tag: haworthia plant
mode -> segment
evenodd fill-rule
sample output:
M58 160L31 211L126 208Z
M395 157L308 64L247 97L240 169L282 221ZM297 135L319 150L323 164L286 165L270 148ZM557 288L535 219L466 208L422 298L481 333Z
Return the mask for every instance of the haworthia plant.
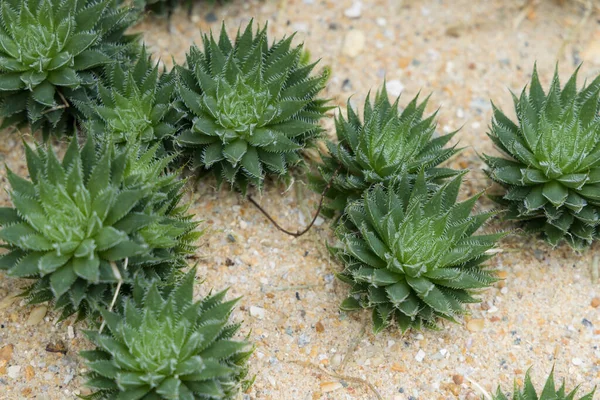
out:
M266 26L254 35L252 22L231 41L223 25L218 41L211 35L203 35L203 50L193 46L187 56L187 67L178 67L180 81L179 94L189 114L187 126L178 139L180 146L192 159L192 167L202 171L212 171L219 181L224 180L244 191L250 185L260 188L266 176L287 176L290 168L301 164L303 160L300 150L311 144L322 132L318 123L328 109L325 100L317 98L327 79L327 74L310 75L317 63L306 63L302 56L302 46L292 46L293 35L269 45Z
M534 68L529 90L523 89L519 97L512 95L518 120L514 122L494 106L494 116L489 136L495 144L508 158L485 155L484 159L488 166L487 174L506 189L503 194L491 197L508 209L507 218L522 221L528 230L540 233L554 247L564 240L577 250L590 245L598 235L597 227L600 222L600 76L578 91L576 84L577 70L561 90L557 70L546 94L539 81L537 70Z
M194 268L177 283L168 285L138 279L130 296L124 299L120 314L104 310L102 314L108 329L104 332L90 331L86 334L96 346L96 350L81 352L90 370L87 385L97 392L89 396L90 399L115 399L120 400L143 399L197 400L204 399L235 399L251 381L245 380L247 373L246 362L254 349L246 342L233 339L241 324L229 323L229 316L238 299L224 301L226 290L193 302Z
M116 150L109 144L97 148L91 136L82 148L77 143L77 138L73 139L62 161L58 160L53 150L40 147L35 151L26 145L26 156L30 180L19 177L8 169L7 174L11 189L10 195L14 207L0 207L0 237L9 251L0 258L0 269L7 270L9 275L34 279L35 283L26 291L32 303L55 300L56 307L63 310L63 318L78 311L81 316L103 304L111 297L115 284L121 279L130 284L132 275L139 271L150 276L167 273L172 269L185 266L184 257L194 249L193 243L199 234L195 229L197 224L185 213L186 208L178 205L183 183L173 174L163 173L170 158L155 158L157 147L142 151L138 146Z
M78 111L72 106L75 100L84 100L86 96L85 89L95 85L93 73L101 66L126 58L137 49L136 36L124 35L125 30L136 20L136 13L129 9L117 7L115 0L3 0L0 4L0 115L3 120L1 128L29 123L33 131L42 129L46 138L51 133L61 135L71 130L74 123L73 117Z
M413 178L420 170L424 170L426 179L432 183L440 183L446 178L456 175L459 171L438 166L460 151L453 146L445 147L455 133L435 137L436 121L436 113L424 118L424 112L429 98L419 104L417 95L401 112L398 107L399 98L392 104L389 100L385 84L377 93L372 105L369 95L364 103L363 123L350 103L347 106L347 119L340 113L336 119L337 142L327 141L329 154L322 154L323 164L318 168L320 174L310 177L314 188L320 192L331 182L330 188L325 195L327 200L324 205L322 213L328 217L340 217L348 203L360 198L363 192L376 183L386 183L408 173Z
M475 290L487 287L496 281L495 274L484 265L493 255L492 250L503 233L474 235L494 212L471 215L471 211L479 195L457 203L462 174L443 186L429 189L422 171L413 184L407 174L398 181L387 184L378 184L364 194L364 198L350 204L345 211L345 223L338 225L336 232L339 243L331 248L332 254L343 264L344 269L337 277L351 286L350 295L341 305L341 310L371 309L375 333L393 323L403 331L413 328L436 327L439 318L452 321L465 312L463 304L478 302L473 296Z

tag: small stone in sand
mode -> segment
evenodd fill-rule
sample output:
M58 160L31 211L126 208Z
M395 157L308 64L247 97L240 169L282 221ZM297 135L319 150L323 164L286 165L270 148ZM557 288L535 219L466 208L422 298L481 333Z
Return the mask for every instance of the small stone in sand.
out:
M424 359L426 354L421 348L417 353L415 357L415 360L418 362L422 362Z
M404 85L398 80L391 80L387 82L386 87L388 94L393 97L397 97L401 94L404 89Z
M362 13L362 2L360 1L354 1L353 5L345 10L344 13L345 16L352 19L355 19L360 17Z
M27 325L36 325L40 323L43 319L45 316L47 312L47 307L45 306L38 306L33 309L30 314L26 322Z
M325 330L323 325L321 321L319 321L315 324L315 328L317 332L317 333L321 333Z
M30 381L33 377L34 379L35 373L34 368L30 365L29 365L25 367L25 377L27 381Z
M0 360L9 361L13 358L12 357L14 347L11 343L7 345L0 348Z
M342 50L343 54L344 54L350 57L356 57L361 54L365 46L366 39L365 35L362 31L358 30L350 30L345 36Z
M463 376L459 374L456 374L452 376L453 381L456 385L460 385L462 384L464 380Z
M472 319L467 322L466 326L469 331L473 332L477 332L483 330L485 321L482 319Z
M8 376L13 379L17 379L20 376L21 366L12 366L8 368L7 373Z
M576 357L572 359L572 364L576 366L579 366L583 364L583 360L579 358Z
M600 297L594 297L591 301L591 306L595 308L596 308L600 307Z
M265 311L263 308L255 306L251 306L250 309L250 315L259 319L264 319L265 315Z
M339 389L343 387L343 385L339 382L324 382L320 385L322 393L326 393L334 391Z

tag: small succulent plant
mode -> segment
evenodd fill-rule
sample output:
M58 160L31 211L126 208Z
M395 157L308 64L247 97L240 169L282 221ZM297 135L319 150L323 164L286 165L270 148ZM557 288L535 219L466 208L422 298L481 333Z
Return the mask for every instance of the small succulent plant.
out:
M57 135L64 134L73 124L72 117L76 111L72 104L76 99L83 100L86 96L83 88L92 86L96 83L92 72L100 66L111 63L116 59L127 56L137 47L134 36L124 35L124 31L135 21L136 15L128 8L118 8L114 0L5 0L0 3L0 118L3 118L2 128L15 124L19 125L29 122L33 131L42 129L46 138L51 132Z
M253 34L251 21L242 33L238 32L234 44L230 41L223 26L217 43L212 35L203 35L204 52L193 46L187 57L187 68L178 68L181 83L179 94L188 110L189 119L187 127L178 138L178 143L192 155L192 167L212 171L220 182L224 179L244 191L250 185L260 188L267 174L278 176L287 175L289 168L302 162L300 151L322 133L318 123L328 109L326 101L315 97L323 89L328 73L310 76L316 64L307 64L302 56L302 47L292 47L293 35L269 46L266 27Z
M552 371L547 380L541 393L538 395L530 377L529 370L525 377L525 382L523 388L518 388L515 383L514 393L512 399L517 400L576 400L575 396L577 395L578 388L573 389L573 390L567 394L564 381L559 389L556 389L554 379L554 371ZM493 400L508 400L508 397L498 388L497 393L493 396ZM593 400L595 389L589 393L579 398L579 400Z
M518 98L513 95L517 118L516 124L497 108L493 107L494 116L489 136L500 150L510 158L483 156L489 168L487 174L507 189L501 196L490 196L507 207L507 218L523 221L527 229L541 233L552 246L558 245L563 239L573 247L579 249L587 246L597 237L600 209L600 121L599 110L600 76L579 91L576 86L577 70L561 90L557 71L546 94L542 88L535 67L528 93L525 88Z
M243 380L248 372L245 364L253 350L247 342L232 340L240 325L227 322L237 300L224 301L225 291L203 298L198 302L193 301L194 268L180 282L173 285L159 285L156 280L152 283L137 279L131 296L123 300L122 313L101 311L110 333L87 332L87 336L98 348L93 351L85 351L80 354L88 361L89 373L87 385L96 390L90 397L94 399L162 399L183 400L206 399L233 399L248 382Z
M90 117L88 129L99 138L99 141L107 140L119 144L138 142L149 145L159 142L164 143L176 133L176 126L182 116L172 105L175 86L173 75L160 70L147 54L144 47L135 63L125 70L120 64L112 64L107 67L103 78L97 85L97 104L84 103L80 105Z
M482 264L494 255L490 251L503 233L473 235L493 213L469 215L479 195L462 202L456 202L462 178L462 174L442 186L429 189L423 171L414 182L406 175L396 182L375 185L365 193L363 199L349 205L344 213L348 221L337 226L336 234L340 242L330 250L344 266L344 270L337 277L351 285L351 295L341 304L341 309L349 311L365 308L371 309L375 333L380 331L394 321L402 331L412 328L435 328L438 317L452 321L456 316L464 313L463 303L478 302L472 295L472 290L487 287L496 281L495 275Z
M142 151L137 147L129 147L118 151L108 144L98 149L91 137L81 149L74 137L61 163L53 151L40 147L35 151L26 145L26 155L30 181L20 177L8 169L7 176L12 189L10 194L14 208L8 207L0 208L0 237L9 251L0 258L0 269L8 270L8 275L37 279L26 292L33 303L56 299L56 307L63 310L63 318L77 311L82 317L112 296L112 286L122 277L127 283L130 276L140 270L146 271L149 275L185 265L184 256L192 250L192 244L199 234L195 229L196 225L178 204L183 183L173 175L163 173L170 158L155 158L157 147Z
M331 185L325 196L327 200L324 204L322 214L328 217L340 217L347 204L360 198L363 192L375 183L388 182L403 174L414 176L423 168L427 180L439 184L443 179L456 175L458 171L437 166L459 152L455 147L444 147L454 135L453 133L434 138L435 130L435 113L423 120L423 115L428 99L418 104L418 96L413 99L401 113L398 109L399 98L391 105L385 86L377 93L373 105L368 95L364 107L364 122L363 124L348 101L346 120L341 113L336 119L336 131L338 143L327 141L329 154L322 154L324 164L319 167L320 176L310 176L315 190L322 191L331 180Z

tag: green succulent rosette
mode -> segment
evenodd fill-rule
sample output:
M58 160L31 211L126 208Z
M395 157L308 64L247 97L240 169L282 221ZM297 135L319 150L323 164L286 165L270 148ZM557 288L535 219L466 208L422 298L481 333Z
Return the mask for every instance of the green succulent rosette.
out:
M372 309L373 328L376 333L393 323L403 331L413 328L419 329L423 327L436 328L438 318L454 321L456 317L465 313L464 304L478 302L473 296L475 290L488 287L497 280L493 272L483 264L494 255L492 250L503 233L474 235L494 212L471 215L471 211L479 195L457 203L462 174L442 186L429 189L422 171L413 184L407 175L389 185L377 184L365 193L363 199L350 204L345 211L346 220L336 228L337 243L331 250L334 257L342 263L344 270L338 275L339 279L351 285L350 295L341 305L342 310Z
M0 258L0 269L7 270L10 276L29 278L35 281L25 293L32 303L54 300L57 308L62 309L64 318L77 311L81 317L105 303L111 296L118 281L131 282L131 276L139 271L150 276L163 275L172 269L185 266L185 256L194 250L193 244L199 233L185 207L178 205L183 183L175 175L164 172L170 158L156 158L157 147L141 151L139 147L130 147L118 150L108 145L97 147L91 136L81 148L74 137L61 163L52 150L39 147L35 151L26 145L26 156L30 180L19 177L8 169L7 174L13 206L0 208L0 238L8 252Z
M254 350L247 342L233 339L241 324L229 323L229 316L238 299L225 301L226 290L193 302L193 285L196 270L192 269L177 283L168 285L138 279L130 296L124 299L121 313L115 313L104 310L102 314L108 328L105 332L90 331L86 334L96 346L96 350L81 352L90 370L87 385L97 391L88 398L125 400L146 399L195 400L206 399L233 399L252 382L245 380L247 373L246 361Z
M316 63L309 64L303 59L302 46L292 47L293 35L269 45L266 27L254 34L252 21L241 34L239 30L234 42L229 39L223 26L217 42L212 35L203 35L204 51L193 46L187 56L187 68L178 68L180 81L179 94L189 117L186 127L177 140L184 152L190 155L192 168L213 173L220 182L224 180L244 191L250 186L261 188L266 176L287 176L290 168L302 164L303 160L300 151L312 143L322 131L318 123L328 109L327 101L316 97L325 85L327 73L311 76Z
M28 123L33 131L42 130L46 138L52 133L58 136L70 131L75 123L74 118L78 110L72 105L76 100L83 101L87 98L86 89L95 86L94 74L101 66L125 59L137 50L136 36L125 35L125 30L135 22L138 15L128 8L117 7L116 0L3 0L0 4L0 116L3 120L1 128Z
M489 136L498 148L507 157L484 156L489 177L506 189L503 194L490 196L507 208L506 218L521 221L527 230L540 233L554 247L564 240L577 250L589 246L598 235L600 204L600 76L578 91L576 84L577 70L561 90L557 70L547 94L543 91L535 67L529 89L524 89L519 97L512 95L518 121L514 122L494 106L494 116Z
M389 100L385 85L376 95L374 103L368 95L364 106L363 123L349 101L347 107L347 119L340 112L335 121L337 142L327 141L328 154L322 154L323 164L318 167L319 175L311 175L311 182L314 189L320 193L330 184L322 210L323 215L330 218L339 218L348 204L361 198L362 193L374 184L389 182L404 174L415 177L420 170L424 170L426 179L433 184L441 183L445 178L455 176L459 171L438 166L460 151L455 146L445 147L455 133L448 134L436 137L436 113L424 118L424 112L429 98L419 103L416 95L401 112L398 107L399 98L392 104Z

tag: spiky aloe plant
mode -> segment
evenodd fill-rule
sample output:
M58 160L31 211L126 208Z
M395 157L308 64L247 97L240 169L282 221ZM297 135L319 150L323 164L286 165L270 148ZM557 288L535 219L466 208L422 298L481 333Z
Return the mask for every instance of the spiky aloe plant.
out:
M266 26L254 35L251 21L242 33L238 32L234 44L230 40L223 26L217 43L212 35L203 35L204 52L193 46L187 56L187 68L178 68L181 84L179 88L179 94L188 110L189 119L187 127L178 138L178 143L191 154L193 160L192 167L212 171L219 181L223 179L245 191L249 184L260 188L266 175L286 176L290 167L299 165L303 161L300 151L312 142L322 131L318 124L327 109L326 100L316 98L326 82L327 73L310 76L316 64L305 63L302 56L302 46L292 47L293 35L269 46Z
M135 63L129 67L124 68L119 64L114 64L107 66L104 76L97 85L97 104L81 103L80 105L89 116L88 129L102 141L106 140L119 144L138 142L149 145L159 142L164 143L176 133L176 126L183 115L172 106L175 84L173 75L160 70L157 64L152 62L144 47Z
M97 347L95 351L85 351L80 354L88 360L89 372L87 385L98 391L89 398L98 399L162 399L183 400L206 399L233 399L245 384L244 379L247 373L246 362L253 350L247 342L231 340L241 325L228 323L229 316L238 299L224 301L226 291L206 297L196 302L193 301L193 287L195 272L193 268L179 283L165 287L138 279L133 290L133 295L124 300L121 315L103 310L102 314L109 330L109 334L90 331L86 334Z
M19 177L7 168L7 177L12 189L10 194L14 208L8 207L0 208L0 238L9 252L0 258L0 269L8 270L9 275L37 280L26 292L33 303L54 299L65 317L77 311L82 316L106 301L119 277L129 284L132 274L141 271L150 275L157 273L164 274L173 268L185 265L184 256L192 250L192 244L199 234L195 229L196 225L178 204L183 183L173 175L163 174L169 158L155 159L156 147L141 152L138 146L117 150L108 144L98 149L91 137L81 149L74 137L61 163L53 151L40 147L35 151L26 145L26 156L30 180Z
M331 218L340 216L347 204L360 198L363 192L376 183L386 183L403 174L408 174L414 177L420 169L424 169L427 180L439 184L443 179L456 175L458 171L438 166L459 151L455 146L444 147L454 135L453 133L434 138L436 126L435 114L422 118L429 98L419 104L417 95L401 113L398 108L399 98L391 105L385 85L377 92L373 105L368 95L365 101L363 123L348 101L346 118L340 113L336 119L336 131L338 143L327 141L329 154L322 154L324 164L319 167L320 176L311 176L313 187L321 193L331 180L330 188L325 195L327 200L324 204L322 214Z
M496 280L493 271L486 269L483 263L493 256L490 251L503 233L473 235L493 213L489 212L476 215L470 213L479 195L462 202L456 202L462 179L462 174L442 186L428 189L424 175L421 171L413 185L406 174L401 180L387 185L377 184L365 194L363 199L349 205L345 212L347 222L338 226L336 233L339 243L330 250L345 268L338 276L343 281L351 285L351 296L342 302L341 309L349 311L365 308L371 309L375 333L380 331L394 321L402 331L412 328L435 327L438 318L454 321L456 316L464 313L463 303L477 302L471 291L489 286Z
M527 229L541 233L551 245L556 246L564 239L574 248L584 248L598 236L597 228L600 210L600 122L599 109L600 76L579 91L576 85L577 69L562 90L556 70L547 95L542 88L535 66L528 94L525 87L519 98L513 95L517 118L516 124L494 106L494 116L489 136L495 144L508 158L484 156L489 176L507 189L501 196L491 196L508 209L507 217L524 222Z
M92 72L100 66L111 63L130 53L135 46L135 36L124 35L124 31L135 21L136 15L128 8L118 8L115 0L3 0L0 5L0 116L3 120L2 127L29 122L33 131L42 129L46 137L52 132L57 135L64 134L73 122L72 118L76 110L72 105L75 99L85 100L83 88L93 86L95 82Z
M531 380L529 370L526 374L523 388L518 388L515 382L513 398L515 400L574 400L578 390L577 387L567 394L564 381L559 389L556 389L554 379L554 371L552 370L539 396ZM493 396L493 400L508 400L508 397L498 388L497 393ZM593 400L595 389L587 394L579 398L579 400Z

